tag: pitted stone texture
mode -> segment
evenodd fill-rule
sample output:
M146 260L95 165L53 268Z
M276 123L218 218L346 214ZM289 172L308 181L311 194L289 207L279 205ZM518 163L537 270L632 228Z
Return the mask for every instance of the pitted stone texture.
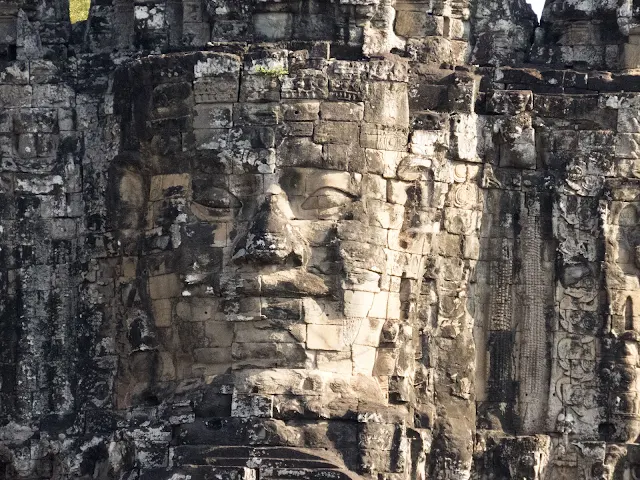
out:
M639 235L638 82L634 72L595 72L635 62L634 12L628 6L548 5L531 53L527 53L535 22L524 2L471 5L463 1L349 1L338 4L210 1L132 2L94 1L88 22L69 28L64 2L5 2L0 8L0 326L0 472L7 478L265 478L354 479L633 478L640 461L635 443L640 429L638 374ZM517 68L528 59L547 68Z

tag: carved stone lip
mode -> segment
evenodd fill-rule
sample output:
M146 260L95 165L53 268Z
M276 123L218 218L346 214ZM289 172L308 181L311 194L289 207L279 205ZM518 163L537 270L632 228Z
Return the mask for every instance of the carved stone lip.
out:
M326 284L324 279L303 269L289 269L259 275L258 279L260 286L260 295L267 296L271 295L281 297L305 297L326 296L330 294L330 289Z

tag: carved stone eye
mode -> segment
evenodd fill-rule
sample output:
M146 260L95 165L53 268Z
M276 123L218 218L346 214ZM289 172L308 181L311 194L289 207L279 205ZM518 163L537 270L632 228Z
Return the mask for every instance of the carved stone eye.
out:
M341 206L350 203L354 200L354 196L343 191L332 187L324 187L315 192L305 200L301 207L304 210L322 210Z
M214 187L210 187L199 191L194 191L194 201L209 208L216 209L235 209L241 207L241 202L233 194L222 188Z

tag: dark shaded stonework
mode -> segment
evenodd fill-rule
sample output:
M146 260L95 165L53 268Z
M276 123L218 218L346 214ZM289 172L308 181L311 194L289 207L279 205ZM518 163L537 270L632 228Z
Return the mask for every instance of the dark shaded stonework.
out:
M93 0L88 21L70 26L66 0L15 0L0 5L0 479L220 480L347 479L407 480L446 479L626 480L640 477L640 74L640 11L634 3L548 1L540 25L524 1L394 0L289 1L195 0Z

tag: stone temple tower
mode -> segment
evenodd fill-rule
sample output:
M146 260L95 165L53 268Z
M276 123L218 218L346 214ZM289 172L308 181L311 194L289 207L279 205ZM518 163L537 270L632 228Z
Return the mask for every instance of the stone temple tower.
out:
M640 95L637 13L633 3L548 1L540 23L524 0L388 0L92 0L88 20L70 25L67 0L0 2L0 479L201 480L365 479L369 480L632 479L640 474Z

